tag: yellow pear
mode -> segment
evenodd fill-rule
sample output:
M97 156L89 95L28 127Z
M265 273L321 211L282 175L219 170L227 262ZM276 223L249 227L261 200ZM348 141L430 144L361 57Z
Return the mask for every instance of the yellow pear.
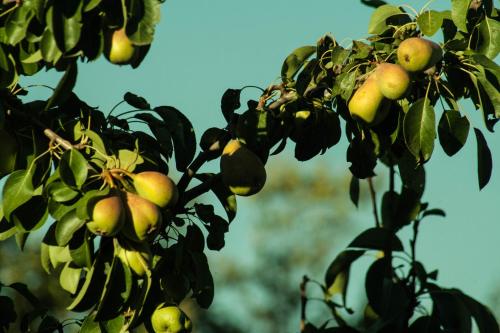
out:
M162 173L154 171L145 171L132 176L133 182L138 195L152 202L162 208L175 206L177 202L179 195L177 187L170 177Z
M237 140L230 140L223 150L220 162L220 166L223 183L235 194L243 196L250 196L260 191L264 186L266 179L266 173L264 165L258 156Z
M127 238L133 241L140 242L153 238L158 232L162 222L162 216L158 207L150 201L130 192L126 192L125 198L126 200L126 206L125 208L127 216L122 232Z
M410 78L408 73L401 65L387 63L383 63L377 66L376 73L376 81L379 89L384 97L392 100L396 100L402 98L405 94L409 87L410 83Z
M389 104L385 99L377 84L376 73L372 73L360 87L354 92L348 104L348 108L351 115L354 119L360 120L369 125L375 125L382 121L388 115Z
M429 40L418 37L412 37L401 42L397 50L397 56L399 64L405 68L408 72L417 72L425 70L434 65L442 58L442 51L439 45Z
M5 130L0 127L0 177L13 171L15 167L16 160L18 147L17 142L14 137Z
M131 62L135 54L136 49L126 34L125 28L121 28L112 32L109 38L106 42L105 54L108 59L111 63L123 65Z
M113 236L119 232L123 226L125 221L125 211L122 199L119 195L113 195L98 200L93 206L91 212L91 221L87 222L87 228L93 233L102 236Z

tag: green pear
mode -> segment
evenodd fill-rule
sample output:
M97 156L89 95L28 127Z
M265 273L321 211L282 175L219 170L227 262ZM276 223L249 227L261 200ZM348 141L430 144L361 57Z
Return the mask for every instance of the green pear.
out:
M397 56L399 64L405 68L408 72L418 72L423 71L433 66L442 59L442 49L438 44L426 39L418 37L411 37L401 42L397 50Z
M175 206L178 200L179 195L177 187L170 177L162 173L154 171L145 171L132 176L134 186L138 195L152 202L162 208Z
M410 83L410 78L408 73L401 65L387 63L383 63L377 66L376 73L376 81L379 89L383 96L391 100L396 100L402 98L408 90Z
M13 171L14 171L16 160L18 148L18 144L14 137L5 130L0 127L0 177L1 177Z
M155 333L187 333L192 331L192 325L190 319L186 315L181 309L175 306L166 306L162 304L154 311L151 317L151 322L153 329Z
M360 120L368 125L375 125L379 123L387 116L389 108L389 103L384 97L377 84L376 73L372 73L358 89L353 94L348 104L348 108L351 115L354 119Z
M238 140L230 140L223 150L220 162L220 167L223 183L229 188L232 193L242 196L250 196L260 191L264 186L266 179L266 173L264 165L258 156L246 147Z
M122 261L126 265L139 277L144 277L146 273L150 268L152 255L148 243L135 243L133 244L128 242L122 245L119 251L118 256Z
M120 28L122 29L115 30L107 34L107 39L105 45L105 51L104 53L107 59L112 63L121 65L130 64L134 57L136 52L136 48L126 34L125 28Z
M100 199L93 204L91 210L91 220L86 224L88 229L94 234L102 236L115 236L122 228L125 221L125 210L122 199L119 195L113 195L111 196Z
M126 214L126 220L122 230L123 235L129 239L136 242L142 242L152 238L156 235L160 228L162 223L162 216L158 206L150 201L130 192L126 192L125 197L126 204L125 208Z

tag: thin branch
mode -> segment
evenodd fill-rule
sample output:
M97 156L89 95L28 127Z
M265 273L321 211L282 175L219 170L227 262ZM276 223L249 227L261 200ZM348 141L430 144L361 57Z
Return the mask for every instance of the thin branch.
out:
M177 185L177 187L182 197L182 194L186 189L192 179L196 173L203 164L208 161L208 156L207 152L203 151L198 154L198 155L194 160L188 167L183 174Z
M301 308L300 331L301 332L305 332L306 316L307 297L306 292L306 288L308 281L309 283L309 278L305 275L304 275L301 283L300 284L300 288Z

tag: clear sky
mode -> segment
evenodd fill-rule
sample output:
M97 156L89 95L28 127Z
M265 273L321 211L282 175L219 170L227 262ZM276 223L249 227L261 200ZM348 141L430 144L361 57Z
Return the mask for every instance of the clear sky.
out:
M76 92L91 105L107 110L120 100L124 92L129 91L145 96L153 105L172 105L184 112L192 121L199 136L207 127L223 125L223 119L220 113L220 97L227 88L236 88L248 85L266 86L278 79L283 59L296 47L312 44L324 34L330 32L344 45L348 45L351 40L365 38L371 9L354 0L343 1L329 0L262 0L246 1L224 0L167 0L162 7L162 19L149 54L141 67L135 70L110 65L102 58L95 62L80 66ZM494 172L489 185L480 192L477 185L476 148L475 139L472 132L464 149L453 158L446 157L437 143L433 159L427 165L427 188L424 198L432 206L444 209L448 214L446 218L430 218L422 225L421 238L418 249L422 261L431 269L440 268L439 280L441 284L460 288L483 301L488 301L489 288L500 283L500 264L497 259L500 252L500 220L497 209L500 202L500 181L498 163L500 156L500 141L497 133L489 134L484 131L494 158ZM244 200L240 200L242 211L230 232L228 244L224 252L242 253L245 220L251 217ZM346 169L345 142L320 158L332 165L332 171ZM56 76L53 72L39 75L25 82L42 82L54 85ZM478 112L470 106L464 105L477 127L484 129ZM429 5L435 9L445 9L450 1L439 0ZM425 1L407 1L416 8L420 8ZM359 228L373 225L371 219ZM311 163L301 164L295 161L297 168ZM249 97L258 98L257 91Z

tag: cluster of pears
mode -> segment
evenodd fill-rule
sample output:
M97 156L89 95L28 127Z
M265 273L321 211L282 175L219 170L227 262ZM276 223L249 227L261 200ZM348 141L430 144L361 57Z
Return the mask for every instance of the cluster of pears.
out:
M397 54L398 64L386 63L378 64L375 70L369 74L367 78L359 88L353 94L348 104L349 111L352 117L361 121L368 125L375 125L381 122L388 114L390 107L390 101L400 99L404 97L410 86L410 74L413 73L424 71L433 66L442 58L442 51L439 45L429 40L418 37L412 37L401 42L397 50Z
M122 248L119 254L123 261L127 263L137 275L144 276L151 257L148 243L158 232L162 224L162 216L160 208L172 207L176 204L179 196L178 190L174 182L167 175L154 171L147 171L136 174L130 174L136 193L114 189L111 194L90 204L90 214L91 220L86 223L87 227L92 233L105 237L112 237L120 234L122 239Z
M260 191L264 186L266 179L266 173L264 165L259 157L238 140L232 139L224 147L220 161L220 166L222 181L228 187L232 193L242 196L250 196Z
M177 306L169 305L162 303L156 308L151 317L151 324L155 333L187 333L191 332L192 328L192 324L190 320L184 312L179 308Z

